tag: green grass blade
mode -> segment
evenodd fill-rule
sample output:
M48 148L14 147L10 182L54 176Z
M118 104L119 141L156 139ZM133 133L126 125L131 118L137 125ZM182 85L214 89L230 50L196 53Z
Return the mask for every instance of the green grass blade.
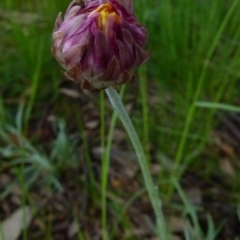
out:
M207 64L204 64L203 68L198 81L196 89L194 93L193 99L188 112L183 130L182 136L179 144L174 162L173 170L172 172L172 176L176 176L177 174L177 169L183 156L183 153L188 133L189 133L190 126L195 113L196 108L196 104L195 104L199 98L202 88L206 76L207 70ZM239 2L239 0L235 0L232 4L225 17L222 22L221 26L220 26L216 35L212 43L206 56L206 59L209 60L212 58L213 53L226 26L236 7ZM171 196L172 192L171 187L169 194L169 196Z
M221 103L205 102L196 102L195 106L202 108L207 108L221 110L227 111L238 112L240 113L240 107L235 106Z
M102 157L103 155L102 162L102 174L101 193L102 199L101 203L102 215L102 227L104 232L104 237L108 240L107 231L107 185L110 161L110 156L112 143L113 137L113 133L117 118L117 114L114 112L112 115L107 141L106 148L105 150L103 150ZM123 95L126 87L126 85L123 85L120 92L121 99ZM102 144L102 149L103 149L105 148L105 144L106 143ZM106 123L103 121L101 121L101 125ZM104 104L104 100L103 98L101 104ZM104 136L102 136L104 139L103 141L105 142Z

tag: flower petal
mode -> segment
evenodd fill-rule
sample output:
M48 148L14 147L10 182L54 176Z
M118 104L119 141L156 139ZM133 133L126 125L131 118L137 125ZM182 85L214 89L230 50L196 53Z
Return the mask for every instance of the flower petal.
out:
M58 31L58 30L62 23L62 20L61 13L62 15L61 11L58 15L56 20L55 23L54 31Z
M74 0L70 3L62 21L61 14L58 15L55 25L54 31L52 35L53 43L52 51L56 59L62 66L66 70L63 74L69 79L79 82L81 84L81 88L88 89L94 88L101 89L111 86L116 86L131 81L134 75L135 69L149 58L150 54L150 50L145 51L145 46L148 40L147 32L145 27L140 25L133 12L133 7L132 0L104 0L102 4L97 0L86 0L82 2Z
M54 56L60 65L65 69L67 69L67 67L65 61L65 60L60 49L54 46L52 46L51 50Z
M70 8L67 14L65 14L64 21L68 21L76 15L77 13L81 8L80 6L72 6L74 7Z
M150 56L150 50L146 51L140 47L140 46L136 44L135 46L136 62L136 67L140 65L148 60Z
M82 74L81 67L78 65L77 65L64 72L63 71L64 76L70 80L77 81L77 82L81 82L82 80Z
M68 66L68 67L72 67L76 65L80 62L85 50L86 46L84 45L78 44L80 45L76 45L71 48L69 48L69 50L64 52L63 54L65 61Z
M119 64L115 56L111 59L111 60L107 68L103 74L99 79L102 81L112 81L117 80L119 76L120 70Z
M93 51L94 57L94 66L95 72L104 71L105 71L107 67L110 62L113 55L113 52L105 36L102 32L98 30L95 36L94 43L94 47Z
M64 44L62 44L64 36L65 36L65 33L61 31L55 31L57 32L53 32L52 37L54 44L54 46L58 48L62 48L62 45Z

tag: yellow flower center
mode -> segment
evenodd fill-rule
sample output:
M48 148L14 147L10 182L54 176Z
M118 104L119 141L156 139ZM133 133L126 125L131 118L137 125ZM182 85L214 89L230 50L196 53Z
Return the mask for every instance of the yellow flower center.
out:
M98 12L99 13L98 20L97 24L99 29L104 31L105 28L108 22L109 17L113 17L113 18L115 22L120 23L120 18L118 14L116 12L113 6L109 3L105 3L105 4L100 5L97 9L92 12L94 13Z

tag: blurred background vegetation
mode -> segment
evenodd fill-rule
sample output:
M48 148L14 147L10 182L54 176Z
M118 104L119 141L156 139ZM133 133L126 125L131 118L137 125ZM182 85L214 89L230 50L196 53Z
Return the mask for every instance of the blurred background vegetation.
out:
M149 47L152 53L150 61L139 69L132 84L126 86L123 99L136 127L148 156L150 168L164 204L163 208L166 217L171 239L240 239L240 183L239 179L240 159L240 99L239 95L240 59L240 17L239 13L240 1L236 0L160 0L140 0L134 2L136 14L141 23L146 24L149 34ZM29 206L33 215L31 224L20 232L20 239L101 239L101 206L100 202L101 156L105 142L100 139L100 128L104 131L107 140L109 126L112 119L112 111L107 99L101 98L99 91L81 91L78 85L64 79L56 62L51 53L51 34L57 14L67 8L69 1L2 0L0 4L0 182L0 214L2 223L17 209ZM153 214L135 158L134 153L121 123L117 122L114 130L110 155L109 184L107 189L108 207L109 239L154 239L155 234ZM104 122L100 120L100 108L105 108Z

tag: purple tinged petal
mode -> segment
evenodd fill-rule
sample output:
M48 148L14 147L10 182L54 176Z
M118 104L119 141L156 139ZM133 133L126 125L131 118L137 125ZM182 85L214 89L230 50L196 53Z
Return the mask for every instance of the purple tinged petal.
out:
M119 62L121 69L128 69L130 65L131 66L133 62L133 58L132 58L130 53L123 43L120 41L118 41L118 46L120 54L119 58Z
M124 29L125 29L129 32L130 32L134 39L136 43L140 45L142 47L144 47L146 45L145 41L146 41L145 39L146 37L144 33L144 29L141 27L135 26L129 23L125 22L124 23Z
M80 33L82 34L77 34L72 36L66 40L64 38L62 49L63 53L64 52L68 51L70 48L76 45L87 45L90 37L90 34L88 33Z
M63 54L65 61L68 66L68 67L72 67L76 65L80 62L82 57L84 53L84 51L86 47L87 46L83 45L79 44L81 45L76 45L68 49L70 50L63 52Z
M81 33L85 33L87 31L91 32L89 30L91 25L95 24L96 26L95 19L86 16L85 20L84 21L79 28L75 33L74 35L81 34Z
M58 48L62 48L63 42L62 44L63 40L63 39L65 35L65 33L60 31L57 31L52 34L52 38L54 43L54 46Z
M84 79L83 79L81 83L81 87L82 89L86 89L91 90L89 89L94 89L94 87L88 80Z
M86 0L85 5L81 4L74 0L70 4L62 21L61 14L59 14L55 24L54 32L52 35L54 46L51 48L56 59L66 70L63 74L68 78L76 81L81 84L81 88L88 89L94 88L99 89L106 88L110 86L114 86L128 82L132 80L134 74L134 70L148 59L150 55L150 51L145 51L144 49L148 39L146 28L140 25L133 13L133 6L131 0L103 0L102 4L97 0Z
M60 12L57 17L57 18L55 22L55 26L53 31L58 31L58 30L60 27L62 23L62 19L61 14L63 13Z
M93 36L89 36L88 42L80 63L83 71L84 77L84 78L93 76L94 63L93 56L93 51L94 41Z
M110 62L113 55L113 53L105 36L102 32L98 30L95 36L94 43L94 47L93 51L94 57L94 64L95 72L105 71L107 67Z
M64 21L67 21L74 17L81 8L80 6L72 6L74 7L70 8L67 14L65 14Z
M124 29L122 32L123 33L124 45L129 54L130 59L128 60L133 64L135 57L134 48L134 44L135 42L130 32L129 31Z
M68 15L69 11L76 5L77 5L77 1L75 0L73 0L69 5L66 11L65 16Z
M86 15L81 15L77 16L68 21L63 21L63 22L60 28L58 29L61 31L65 32L65 36L67 39L70 35L71 36L76 33L79 28L80 28L86 17Z
M148 33L147 29L145 25L142 26L144 40L143 44L143 48L148 42Z
M130 70L129 71L125 69L120 75L120 77L115 81L113 81L117 84L115 85L119 85L127 83L131 81L133 77L133 72L134 71Z
M122 83L126 83L131 81L132 79L132 75L129 71L125 70L124 71L122 81L119 83L118 84Z
M122 31L123 35L123 38L126 44L128 43L131 44L134 42L132 35L128 30L124 29Z
M141 62L140 66L141 65L145 63L148 61L151 55L151 49L149 49L143 53L144 55L143 59L144 58L145 59Z
M113 16L110 16L108 19L108 20L107 24L105 28L105 32L104 32L107 38L111 39L112 38L114 33L116 32L112 30L114 29L113 28L115 24L115 21Z
M65 72L63 72L64 76L70 80L77 81L77 82L81 82L82 80L82 72L81 67L76 65Z
M140 47L140 46L136 44L135 46L136 62L136 67L140 66L140 65L148 60L150 56L150 50L146 51Z
M103 81L113 81L117 80L120 74L120 67L118 62L115 56L111 59L111 60L107 68L103 74L99 79Z
M126 9L129 11L133 12L134 10L133 4L132 0L120 0L120 2L124 7Z
M89 29L90 34L94 35L98 32L96 31L99 31L97 24L97 20L93 19L91 19L91 23L89 25L88 31ZM96 16L95 17L96 19Z
M52 48L52 50L51 48L53 54L60 65L65 69L67 69L67 64L66 66L65 60L62 54L62 53L58 47L57 49L54 45Z

